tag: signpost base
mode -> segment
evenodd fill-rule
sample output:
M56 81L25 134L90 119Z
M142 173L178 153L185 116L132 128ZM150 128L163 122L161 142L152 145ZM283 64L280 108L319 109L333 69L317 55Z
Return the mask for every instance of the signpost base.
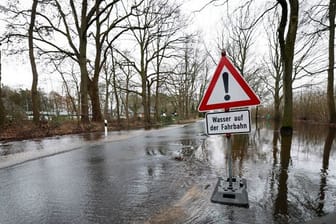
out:
M239 206L244 207L249 207L248 198L246 179L237 177L232 177L232 179L230 183L230 178L226 178L226 179L220 177L219 176L218 181L211 198L211 202L216 203Z

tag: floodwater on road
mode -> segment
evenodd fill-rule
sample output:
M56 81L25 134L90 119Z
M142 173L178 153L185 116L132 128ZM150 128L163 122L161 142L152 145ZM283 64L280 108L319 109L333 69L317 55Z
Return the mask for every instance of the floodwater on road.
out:
M239 224L256 223L302 223L316 217L336 212L336 161L335 130L325 126L297 124L292 138L281 138L278 128L269 123L259 123L249 135L232 135L232 157L233 175L246 178L249 203L249 208L211 203L210 199L219 177L228 177L227 139L223 136L204 136L204 122L197 122L192 124L175 126L150 131L114 132L105 137L101 133L88 136L67 136L31 141L0 143L0 184L0 224L37 223L191 223L235 223Z

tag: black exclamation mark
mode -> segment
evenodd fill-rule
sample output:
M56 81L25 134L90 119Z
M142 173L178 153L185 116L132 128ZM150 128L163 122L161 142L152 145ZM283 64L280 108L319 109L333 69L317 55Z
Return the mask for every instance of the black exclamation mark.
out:
M226 101L230 100L230 95L228 94L229 90L229 86L228 73L226 72L225 71L222 75L223 78L224 88L226 95L225 94L224 98Z

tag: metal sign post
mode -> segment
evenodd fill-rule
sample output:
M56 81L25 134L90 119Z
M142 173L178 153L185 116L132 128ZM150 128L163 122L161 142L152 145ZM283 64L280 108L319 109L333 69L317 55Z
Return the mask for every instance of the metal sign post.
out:
M227 153L226 153L228 169L229 173L229 177L225 179L221 177L219 177L215 188L211 198L211 201L215 203L219 203L223 204L240 206L245 207L249 207L248 198L247 187L247 183L245 178L234 177L233 173L232 164L232 137L231 133L225 134L227 145ZM228 108L225 113L229 112ZM230 119L227 119L229 123Z
M231 134L226 134L227 142L227 156L228 162L229 178L229 189L232 189L232 176L233 178L232 169L232 145Z
M227 157L228 161L229 177L229 189L232 189L232 176L233 178L232 171L232 144L231 133L227 133L226 135L227 141ZM231 109L226 109L225 112L229 112L230 110Z

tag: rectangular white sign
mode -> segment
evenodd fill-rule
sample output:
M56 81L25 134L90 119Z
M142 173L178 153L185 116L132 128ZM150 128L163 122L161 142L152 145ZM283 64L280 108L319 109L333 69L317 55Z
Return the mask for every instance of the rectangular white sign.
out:
M208 135L213 135L237 133L250 133L251 129L250 120L250 111L248 110L240 110L238 111L221 112L207 113L206 116L206 130Z

